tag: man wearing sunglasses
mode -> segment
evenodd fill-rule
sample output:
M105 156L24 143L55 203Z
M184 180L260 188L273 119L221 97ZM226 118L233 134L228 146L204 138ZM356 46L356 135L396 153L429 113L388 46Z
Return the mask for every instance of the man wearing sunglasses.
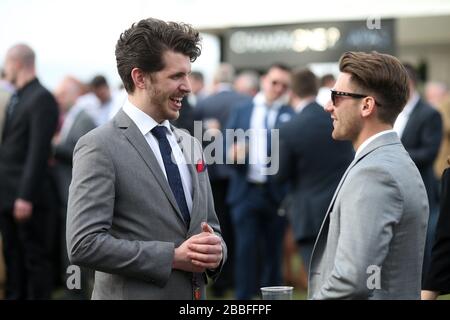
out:
M313 299L420 299L421 274L428 215L428 200L422 179L416 166L392 129L395 120L408 99L408 76L405 69L395 57L378 53L347 52L340 59L340 74L331 95L331 100L326 107L333 120L333 138L337 140L350 140L356 152L354 159L344 174L333 196L317 239L311 261L308 298Z
M272 141L276 142L276 133L282 124L290 120L294 112L292 108L286 103L291 74L290 68L282 64L272 64L261 80L261 90L250 102L234 107L230 114L227 125L228 132L237 132L241 131L249 133L248 140L227 138L227 157L232 160L230 182L228 190L227 199L231 209L231 217L234 231L235 251L235 280L236 298L242 300L250 299L260 292L258 287L282 285L282 242L287 220L282 216L278 214L278 209L286 191L285 185L277 182L268 171L276 161L265 161L273 156L275 160L277 151ZM261 272L255 272L259 267Z

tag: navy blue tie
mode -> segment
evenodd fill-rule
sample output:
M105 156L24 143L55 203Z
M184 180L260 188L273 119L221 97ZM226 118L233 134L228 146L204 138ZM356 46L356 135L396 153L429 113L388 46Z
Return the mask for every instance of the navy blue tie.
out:
M183 187L179 170L177 165L172 159L172 150L169 142L166 136L167 128L164 126L155 126L151 131L152 133L158 141L161 154L163 160L166 173L169 184L177 202L179 208L188 227L190 223L190 216L187 204Z

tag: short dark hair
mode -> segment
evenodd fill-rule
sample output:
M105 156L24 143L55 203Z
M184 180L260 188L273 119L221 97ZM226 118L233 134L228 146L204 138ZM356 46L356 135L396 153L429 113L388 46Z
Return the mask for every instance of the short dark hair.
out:
M409 78L415 87L416 85L417 87L418 79L418 74L416 69L412 64L408 63L403 63L403 65L405 68L407 72Z
M200 40L199 32L194 29L189 25L184 23L168 22L152 18L148 18L135 23L121 34L116 46L115 52L118 71L127 92L132 93L135 88L131 74L132 68L138 68L147 73L152 73L160 71L165 67L163 57L164 52L169 50L189 56L191 62L194 62L201 53Z
M351 80L361 92L355 93L373 95L378 103L377 107L378 117L382 122L392 124L394 123L398 115L404 107L409 97L408 75L405 68L397 58L387 54L382 54L374 51L370 53L360 52L347 52L342 55L339 64L340 72L351 74Z
M266 72L266 75L270 70L275 69L279 69L290 73L292 71L290 67L284 63L276 62L277 63L272 63L268 68Z
M308 69L298 69L300 70L295 70L292 76L292 80L291 89L297 96L301 98L313 95L316 96L318 91L317 79L314 73Z
M190 75L190 76L198 81L203 82L204 82L204 76L202 72L198 71L192 71Z
M91 88L95 89L98 88L105 86L108 86L108 83L106 79L103 75L97 75L91 80L90 84Z
M333 74L324 74L320 79L320 86L323 87L328 85L328 83L333 82L333 84L336 80Z

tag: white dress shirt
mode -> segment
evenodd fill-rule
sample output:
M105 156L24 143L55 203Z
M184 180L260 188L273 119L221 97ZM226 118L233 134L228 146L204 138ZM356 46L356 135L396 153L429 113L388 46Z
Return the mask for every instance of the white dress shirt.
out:
M313 98L309 98L311 99L303 99L293 108L294 110L297 114L301 113L305 107L311 103L315 102L316 100Z
M250 122L249 149L249 167L247 177L248 181L256 183L263 183L267 182L267 177L266 173L268 161L267 152L267 135L265 121L268 112L268 128L274 128L277 117L280 107L284 104L284 100L282 99L273 102L271 106L267 106L264 94L260 91L253 99L254 106L251 117Z
M317 103L324 107L324 108L331 99L331 88L327 87L321 87L320 89L319 87L318 93L316 99Z
M131 118L145 138L148 144L153 152L164 175L167 180L167 176L162 156L160 150L158 141L150 131L159 124L151 117L135 106L127 99L123 107L123 111ZM167 137L171 147L173 155L173 159L175 160L179 170L189 212L191 213L193 204L192 195L193 192L192 187L192 179L186 160L174 134L173 133L169 121L165 120L160 125L167 127Z
M398 116L394 124L394 129L397 133L400 138L401 138L410 116L414 108L418 102L420 98L419 94L415 91L414 93L407 103L402 111Z
M355 160L360 153L361 153L364 148L377 138L383 135L390 133L395 132L395 131L391 129L389 130L385 130L378 133L370 137L361 144L356 151L355 156Z

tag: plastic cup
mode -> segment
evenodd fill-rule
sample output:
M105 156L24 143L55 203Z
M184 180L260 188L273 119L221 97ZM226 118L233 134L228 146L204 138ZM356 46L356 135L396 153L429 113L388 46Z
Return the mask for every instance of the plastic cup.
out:
M291 286L273 286L271 287L263 287L261 288L262 300L292 300L293 287Z

